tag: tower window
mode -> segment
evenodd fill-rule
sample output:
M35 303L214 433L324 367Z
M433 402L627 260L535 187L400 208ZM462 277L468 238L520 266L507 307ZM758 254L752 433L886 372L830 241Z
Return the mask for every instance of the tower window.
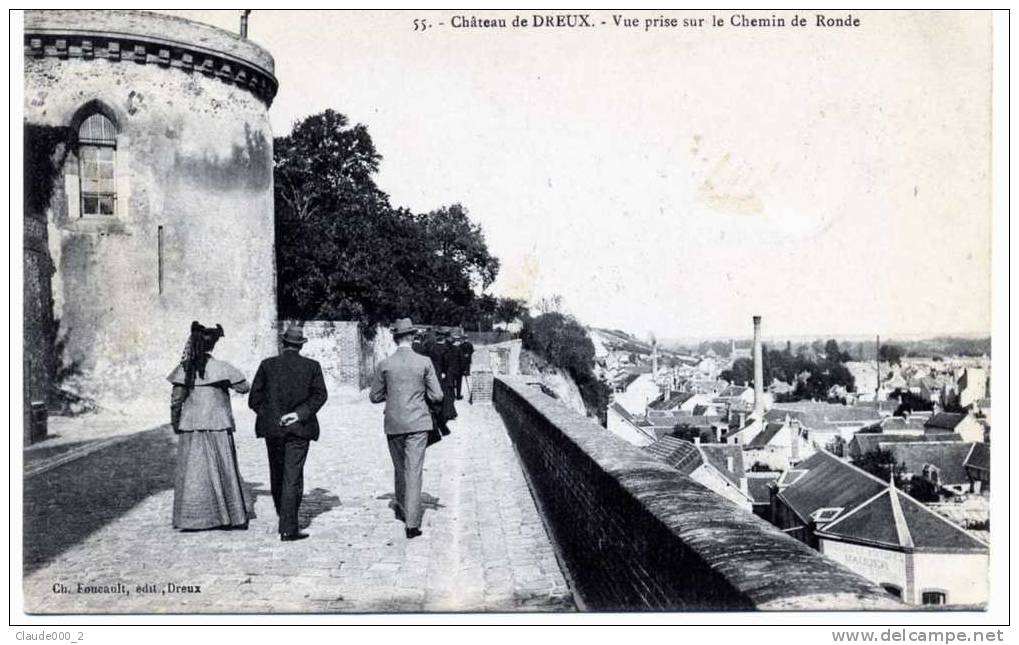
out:
M922 594L922 604L927 605L942 605L946 604L947 598L946 594L942 591L924 591Z
M116 151L116 127L108 117L98 112L86 118L78 128L78 145L81 210L81 217L103 216L114 216L116 211L115 163Z

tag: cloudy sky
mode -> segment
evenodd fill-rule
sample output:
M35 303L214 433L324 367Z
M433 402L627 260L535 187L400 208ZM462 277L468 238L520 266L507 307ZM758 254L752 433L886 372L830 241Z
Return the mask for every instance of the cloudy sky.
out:
M579 30L450 28L451 13L254 12L249 36L273 53L281 89L270 113L276 135L287 133L295 120L331 107L366 125L384 159L378 182L396 204L422 211L459 201L483 227L490 247L504 265L493 292L532 299L561 294L566 309L587 323L666 337L747 335L752 314L763 314L766 335L988 333L990 306L990 20L980 15L863 13L857 29L614 28L610 12L594 14L597 27ZM179 11L181 15L236 31L237 12ZM474 11L462 15L513 19L514 12ZM428 18L435 27L422 33L413 31L413 18ZM712 12L677 12L675 17L710 17ZM630 12L641 19L661 12Z

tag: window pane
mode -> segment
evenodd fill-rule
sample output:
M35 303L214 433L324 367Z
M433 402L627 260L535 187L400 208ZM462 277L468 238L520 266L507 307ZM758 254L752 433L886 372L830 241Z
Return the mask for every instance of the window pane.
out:
M98 198L91 195L84 195L82 201L82 215L94 215L98 213Z
M112 122L106 117L99 113L91 115L83 121L79 128L79 139L83 141L96 142L110 144L115 144L116 136L116 131Z
M82 196L82 215L99 216L113 216L115 212L116 183L115 178L115 149L110 147L82 144L79 148L79 177Z
M81 186L82 192L93 193L101 192L99 181L93 177L82 176Z
M922 595L922 602L926 605L940 605L945 604L946 598L945 594L942 592L924 592Z
M111 216L114 215L114 200L112 196L104 196L99 198L99 214L107 216Z

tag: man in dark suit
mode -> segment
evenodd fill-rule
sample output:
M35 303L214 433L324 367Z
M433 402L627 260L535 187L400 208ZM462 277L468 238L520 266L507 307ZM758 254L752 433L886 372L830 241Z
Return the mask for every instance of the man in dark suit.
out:
M306 340L300 327L290 326L281 337L280 355L262 360L253 381L247 405L257 413L256 435L266 441L270 471L270 487L279 522L279 531L282 541L293 541L307 538L308 534L298 531L298 511L303 495L303 470L310 442L318 439L320 430L316 414L328 398L321 367L318 362L298 355Z
M469 402L473 403L472 383L470 378L472 359L474 348L465 335L461 337L460 349L462 357L462 378L467 379L467 383ZM457 393L458 398L462 398L459 383Z
M433 418L429 411L428 402L441 402L444 397L435 369L430 359L415 352L411 346L416 329L408 317L396 321L391 330L397 345L396 351L377 366L369 397L372 403L385 402L384 429L394 467L395 501L397 517L406 523L405 533L408 539L421 535L420 527L422 516L421 499L423 464L429 433L433 428Z

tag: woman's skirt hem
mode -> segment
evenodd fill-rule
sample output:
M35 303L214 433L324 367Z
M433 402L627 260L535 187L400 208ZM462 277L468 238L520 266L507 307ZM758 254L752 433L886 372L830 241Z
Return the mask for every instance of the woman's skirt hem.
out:
M221 430L200 430L180 433L179 438L176 471L173 516L173 527L182 530L202 530L229 527L246 527L248 519L232 433Z

